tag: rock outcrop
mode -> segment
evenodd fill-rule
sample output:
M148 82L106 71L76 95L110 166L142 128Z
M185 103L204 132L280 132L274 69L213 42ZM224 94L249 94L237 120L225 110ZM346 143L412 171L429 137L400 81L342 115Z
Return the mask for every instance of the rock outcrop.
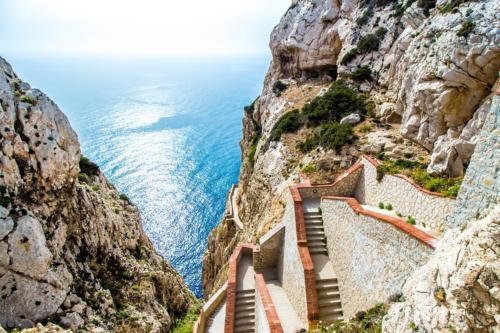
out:
M246 109L243 121L242 160L239 182L239 212L245 228L234 237L239 241L253 242L281 220L285 205L285 194L289 185L298 180L305 167L314 165L319 182L331 182L335 174L349 167L362 153L379 154L394 160L404 158L427 162L429 174L461 178L467 169L474 165L473 153L482 136L487 116L491 113L500 67L500 31L498 27L499 3L493 0L477 1L415 1L295 0L272 33L270 44L273 60L266 77L261 95ZM429 331L446 329L445 325L466 331L474 327L489 329L493 323L491 314L497 309L494 297L497 280L491 273L497 251L491 243L497 236L496 212L487 217L480 215L481 221L463 231L452 221L434 257L404 287L408 300L394 305L386 322L387 331L406 331L412 322ZM312 131L303 127L292 133L284 133L279 140L269 140L272 130L283 115L302 107L316 96L322 96L334 80L343 79L359 93L369 96L373 122L363 120L353 128L357 138L337 151L320 147L307 153L296 148ZM458 297L448 304L452 307L461 302L460 307L469 309L444 312L431 301L436 299L431 295L439 285L432 274L438 263L453 260L447 249L460 249L460 262L446 272L449 283L443 287L445 293L456 293L462 286L470 296ZM223 279L224 271L216 269L224 266L225 261L209 255L204 257L204 286L206 295L210 295ZM468 260L475 260L483 254L481 266L489 273L479 280L464 282ZM212 236L209 249L218 253L230 253L233 242L218 241ZM481 207L483 200L470 192L466 204L458 199L459 205L475 208ZM418 298L419 278L426 280L424 289L433 291ZM488 202L498 203L498 193L488 196ZM222 225L213 230L213 235L221 234L226 226ZM461 196L465 195L469 186L465 177ZM454 323L465 318L470 321L462 326ZM476 313L484 322L469 320ZM468 237L475 237L475 241L467 242ZM482 185L474 184L473 191ZM479 289L480 295L471 297Z
M185 313L193 297L176 271L157 254L143 230L138 210L108 182L95 164L81 157L78 139L66 117L46 95L19 79L5 60L0 57L0 204L0 324L5 328L28 328L42 321L52 321L70 329L84 328L90 331L112 330L116 332L166 332L175 318Z
M450 218L450 225L454 227L448 231L427 263L418 269L406 283L404 289L403 301L393 304L384 320L384 332L413 332L415 327L424 332L496 332L500 324L500 272L499 268L500 256L500 182L500 171L497 165L492 165L495 160L498 164L500 129L499 125L500 115L500 95L496 95L487 110L484 128L478 135L478 145L468 169L463 188L459 196L455 211Z

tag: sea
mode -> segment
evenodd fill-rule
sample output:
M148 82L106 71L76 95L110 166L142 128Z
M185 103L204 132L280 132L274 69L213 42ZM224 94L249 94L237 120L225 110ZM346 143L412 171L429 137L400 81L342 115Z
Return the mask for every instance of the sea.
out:
M120 192L125 193L140 210L145 231L160 254L178 270L191 290L199 297L203 296L201 285L201 260L207 245L207 236L220 220L224 210L226 194L232 184L237 182L240 164L239 142L242 136L243 107L249 104L259 95L270 58L265 56L247 59L239 58L131 58L97 57L81 59L74 57L27 57L7 58L18 75L34 87L40 89L56 102L69 119L79 137L83 154L98 164L104 173Z

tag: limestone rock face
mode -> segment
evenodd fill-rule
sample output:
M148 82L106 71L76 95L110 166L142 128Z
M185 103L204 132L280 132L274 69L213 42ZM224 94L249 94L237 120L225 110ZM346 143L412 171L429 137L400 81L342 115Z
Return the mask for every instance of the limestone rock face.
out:
M450 141L451 132L459 135L491 91L500 69L500 31L497 26L500 4L496 1L466 2L451 13L443 12L440 4L427 15L417 2L404 1L408 7L401 15L396 15L392 2L382 6L377 6L378 1L346 1L304 0L294 2L272 34L270 43L273 54L273 60L267 80L276 80L280 78L320 76L349 76L352 71L361 65L370 67L381 89L376 89L377 105L385 119L391 122L401 121L401 135L420 144L436 155L429 168L430 172L460 176L459 165L467 162L467 156L459 159L452 157L453 162L443 162L441 143ZM382 27L387 31L378 41L378 49L361 54L343 64L342 59L363 38L378 31ZM459 36L459 31L465 21L473 21L475 26L467 36Z
M109 330L143 332L158 332L167 330L175 317L183 313L193 298L176 271L157 254L142 228L140 217L136 207L121 198L116 189L106 180L97 167L88 167L89 163L82 165L78 140L66 117L46 95L19 79L5 60L0 58L0 280L0 325L6 328L28 328L43 320L50 318L71 329L86 328L97 332ZM59 331L48 327L33 329L42 332ZM123 314L135 312L134 317Z
M500 255L500 182L500 171L498 167L498 156L500 152L499 140L500 96L494 96L485 118L483 127L477 139L478 143L467 172L453 213L449 218L450 228L438 245L436 250L428 262L416 271L404 286L403 301L393 304L383 322L384 330L388 332L412 332L411 327L418 327L421 331L442 332L453 330L459 332L493 332L500 327L500 295L498 291L500 287L500 273L499 269Z

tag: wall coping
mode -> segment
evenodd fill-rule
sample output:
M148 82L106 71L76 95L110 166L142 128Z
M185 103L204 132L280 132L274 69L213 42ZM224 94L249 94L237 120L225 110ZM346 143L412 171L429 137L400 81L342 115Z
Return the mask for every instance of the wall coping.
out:
M271 296L266 284L264 277L261 273L255 273L256 288L261 298L263 304L270 330L270 332L275 333L283 333L283 329L278 315Z
M226 201L230 200L229 201L229 205L228 210L224 215L224 219L225 218L234 222L237 227L241 230L243 229L243 225L239 217L238 209L234 207L233 207L236 203L234 199L234 197L238 190L238 186L237 184L233 184L230 189L227 195Z
M193 327L193 333L204 333L206 328L206 319L211 316L220 304L224 299L226 295L227 289L227 281L222 287L218 289L216 293L214 293L212 297L204 304L200 311L200 314L198 318Z
M307 317L311 325L314 326L319 319L319 306L316 287L316 280L314 266L307 244L307 239L302 200L298 186L289 186L294 203L295 218L296 224L297 245L301 262L303 267L305 282L305 287L307 310Z
M356 214L360 214L371 217L377 220L382 222L389 223L403 232L415 238L435 250L438 239L424 231L414 226L407 223L404 219L388 215L365 209L361 205L355 198L347 197L326 196L321 198L324 200L345 201L352 209Z

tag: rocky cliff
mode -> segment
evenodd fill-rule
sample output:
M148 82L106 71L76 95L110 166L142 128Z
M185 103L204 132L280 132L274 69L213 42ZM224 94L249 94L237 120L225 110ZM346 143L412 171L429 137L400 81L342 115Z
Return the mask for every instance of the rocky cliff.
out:
M194 298L176 271L158 255L143 230L138 210L108 182L97 166L81 156L78 139L66 117L52 101L38 89L32 89L29 84L20 80L6 61L0 58L0 231L0 325L7 329L32 327L35 323L53 322L70 329L98 332L167 332L175 318L183 314Z
M310 178L318 183L330 182L337 173L347 168L363 153L370 153L392 161L400 160L425 165L428 175L461 179L467 169L488 113L499 112L491 106L500 68L500 31L498 25L500 6L499 1L417 0L388 1L378 0L294 0L271 35L272 63L266 76L262 93L245 111L243 122L242 161L239 183L238 205L244 229L226 238L227 221L213 231L209 239L210 253L221 253L216 259L207 252L203 265L204 291L209 296L224 280L224 267L236 241L254 241L281 220L285 204L284 196L289 185L297 180L301 172L310 172ZM329 96L348 96L347 103L336 103L348 109L351 102L363 101L364 106L352 114L329 115L328 119L351 124L352 130L342 144L333 148L322 144L306 149L316 137L322 143L322 131L333 128L322 127L322 120L314 122L324 103L316 99L328 93L329 86L341 80L343 84ZM450 245L442 241L443 252ZM409 312L416 310L409 305L404 310ZM432 230L440 235L447 230ZM311 104L319 105L312 111ZM429 286L437 287L434 280ZM476 302L469 298L464 302Z

